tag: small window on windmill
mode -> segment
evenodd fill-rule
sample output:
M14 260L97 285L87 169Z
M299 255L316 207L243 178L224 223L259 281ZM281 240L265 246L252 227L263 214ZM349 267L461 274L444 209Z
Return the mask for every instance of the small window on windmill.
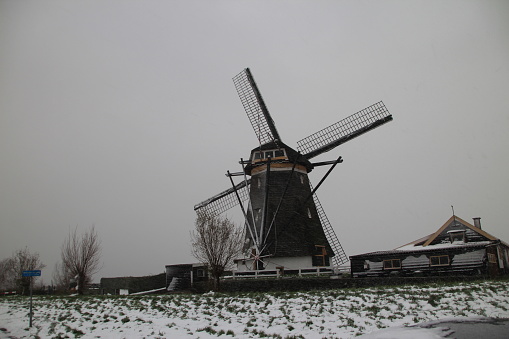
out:
M280 150L276 150L274 153L275 157L284 157L285 155L284 150L282 149L278 149Z
M302 175L300 175L300 178L301 184L304 184L304 176Z
M272 151L266 151L265 154L265 158L270 158L268 157L272 158L274 156L274 152Z
M257 179L257 187L260 188L261 186L261 180L259 179Z
M256 210L255 208L255 221L258 221L259 219L259 217L261 213L261 209L257 208Z
M312 216L310 209L308 207L307 211L308 217L309 218L310 218L311 220Z

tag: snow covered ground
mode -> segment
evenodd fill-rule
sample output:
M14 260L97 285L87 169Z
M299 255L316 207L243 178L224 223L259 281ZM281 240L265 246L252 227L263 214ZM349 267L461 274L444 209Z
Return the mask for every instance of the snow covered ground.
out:
M34 297L34 311L33 328L28 327L28 298L16 296L0 298L0 338L38 338L187 338L257 338L261 337L278 338L350 338L392 326L392 334L387 336L388 330L372 333L368 338L406 338L438 338L448 333L440 329L409 327L415 324L436 320L478 318L482 317L509 318L509 281L480 281L471 283L437 284L378 288L330 290L301 293L260 293L226 294L209 293L202 295L56 297Z

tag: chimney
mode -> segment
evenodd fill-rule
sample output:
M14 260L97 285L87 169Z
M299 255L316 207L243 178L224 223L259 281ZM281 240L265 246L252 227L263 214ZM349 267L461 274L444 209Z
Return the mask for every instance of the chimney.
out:
M482 218L478 217L474 217L476 218L473 218L474 224L474 226L480 229L482 229L481 226L480 219Z

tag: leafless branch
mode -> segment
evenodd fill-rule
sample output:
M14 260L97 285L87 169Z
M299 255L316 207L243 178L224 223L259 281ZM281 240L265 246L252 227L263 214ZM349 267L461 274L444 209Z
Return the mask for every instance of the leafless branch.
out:
M244 239L244 230L238 227L231 221L228 218L209 214L205 212L198 212L195 224L195 230L191 232L192 250L193 256L203 263L208 265L211 274L214 280L214 289L219 290L219 279L226 269L233 265L233 261L241 252Z
M25 249L19 250L13 253L12 257L5 259L0 262L0 288L5 289L17 289L19 293L25 294L29 290L30 282L34 283L36 279L30 279L30 277L23 277L21 272L28 270L40 270L46 266L41 261L38 253L31 253L26 247Z
M94 227L79 236L76 227L73 232L69 232L68 238L64 242L61 249L61 254L62 264L72 277L77 278L77 289L78 293L82 294L85 288L91 281L92 277L100 268L100 264L101 246L100 241Z

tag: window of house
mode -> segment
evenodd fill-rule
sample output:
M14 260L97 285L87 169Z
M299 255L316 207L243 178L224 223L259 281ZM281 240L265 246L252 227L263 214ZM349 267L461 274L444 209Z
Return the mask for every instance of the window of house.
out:
M272 158L274 153L273 151L266 151L265 154L265 158L270 158L268 157Z
M443 255L439 256L431 256L430 259L430 266L446 266L450 264L449 256L447 255Z
M275 157L281 157L285 156L284 150L280 149L281 150L276 150L274 153Z
M315 252L313 256L313 266L329 266L329 259L325 246L321 245L315 245Z
M495 254L491 253L486 254L488 255L488 259L489 263L493 263L495 264L497 263L497 259Z
M383 261L383 268L386 269L401 269L401 260L399 259L389 259Z
M197 277L201 277L199 278L205 277L205 270L203 269L197 269Z
M459 231L453 231L455 232L450 231L449 234L451 243L458 242L465 242L466 240L466 232L463 230Z
M261 153L259 152L255 152L254 155L254 159L257 160L261 159Z

